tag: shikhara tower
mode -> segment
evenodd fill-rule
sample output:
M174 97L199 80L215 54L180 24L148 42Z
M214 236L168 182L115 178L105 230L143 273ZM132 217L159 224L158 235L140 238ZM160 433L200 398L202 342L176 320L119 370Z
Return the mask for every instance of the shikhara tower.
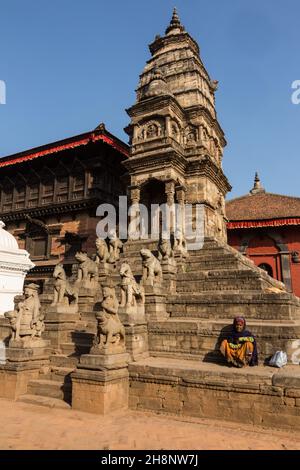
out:
M218 81L211 80L200 58L198 43L186 32L174 8L172 19L163 37L156 36L154 41L149 47L152 56L148 61L140 77L136 102L127 112L132 120L126 131L130 137L131 149L130 157L125 164L130 174L130 200L135 203L140 202L147 204L153 202L203 203L205 207L205 235L226 241L226 223L224 198L231 187L222 169L222 156L226 142L223 131L218 122L215 107L215 93Z

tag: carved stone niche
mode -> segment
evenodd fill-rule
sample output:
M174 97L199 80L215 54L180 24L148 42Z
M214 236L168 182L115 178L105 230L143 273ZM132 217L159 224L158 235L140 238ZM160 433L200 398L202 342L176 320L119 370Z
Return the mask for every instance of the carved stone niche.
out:
M181 132L180 128L178 124L175 120L172 120L170 123L170 136L178 142L182 141L181 140Z
M185 145L195 145L195 144L198 140L198 132L196 127L191 125L188 125L184 130L184 141Z
M143 141L160 137L164 134L164 123L162 119L153 119L138 126L136 133L136 137L137 141Z

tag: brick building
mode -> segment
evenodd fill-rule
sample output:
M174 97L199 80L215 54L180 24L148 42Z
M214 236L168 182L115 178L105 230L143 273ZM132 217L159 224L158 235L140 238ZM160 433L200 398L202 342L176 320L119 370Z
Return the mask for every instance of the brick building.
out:
M256 173L253 189L247 195L227 201L226 206L226 213L229 220L227 227L229 244L253 260L256 265L264 269L273 277L283 282L289 290L300 296L300 219L300 198L265 192Z
M111 203L117 206L119 194L124 194L122 176L125 171L122 162L128 156L128 147L105 129L104 124L100 124L95 130L60 141L52 143L0 159L0 216L7 228L17 239L20 247L29 251L32 260L36 266L30 273L26 279L41 283L52 274L54 266L61 260L67 268L72 266L75 252L82 249L94 254L94 243L96 236L96 225L98 221L96 210L100 203Z

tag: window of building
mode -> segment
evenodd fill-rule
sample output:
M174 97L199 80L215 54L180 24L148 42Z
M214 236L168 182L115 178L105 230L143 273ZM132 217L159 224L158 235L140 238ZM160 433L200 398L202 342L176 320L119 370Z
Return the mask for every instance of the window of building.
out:
M23 209L25 206L25 201L26 189L25 185L23 186L16 187L15 206L16 209Z
M272 277L273 277L273 271L272 267L268 264L267 263L263 263L258 266L258 267L264 270Z
M35 238L31 239L31 253L32 257L34 257L41 258L46 257L47 253L47 241L46 237L41 237L39 238Z
M50 181L45 181L43 182L42 191L42 204L49 204L53 202L54 192L54 181L52 180L48 180Z
M84 174L79 175L79 174L73 176L73 185L72 198L75 199L80 199L84 197L85 176Z
M34 184L30 186L29 187L28 206L29 207L35 207L38 205L39 193L39 184Z
M2 211L5 212L12 210L13 202L13 188L7 188L3 190L2 195Z
M68 194L69 180L68 176L62 176L58 178L57 183L57 201L60 202L64 202L68 200Z

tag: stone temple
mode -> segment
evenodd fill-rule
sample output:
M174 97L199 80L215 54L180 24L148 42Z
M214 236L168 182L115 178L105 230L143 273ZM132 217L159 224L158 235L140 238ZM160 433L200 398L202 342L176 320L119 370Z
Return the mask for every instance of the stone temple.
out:
M7 348L8 362L0 367L0 396L51 406L69 407L101 414L124 408L173 413L177 415L217 418L266 425L300 428L300 300L286 290L284 286L227 244L225 204L225 196L231 187L222 169L222 158L226 140L217 119L215 104L216 81L211 80L200 58L198 45L185 29L175 11L163 37L157 36L149 47L151 55L140 77L135 104L127 111L131 121L126 129L130 139L130 155L123 163L128 172L123 176L131 203L156 204L202 205L204 212L204 246L187 252L183 228L168 242L136 239L120 240L116 233L109 241L97 240L94 259L78 251L72 277L68 278L62 264L56 266L53 279L46 282L39 303L27 300L36 288L32 285L22 306L9 316L13 333ZM243 315L257 340L260 360L258 367L235 369L227 367L219 351L220 342L236 315ZM28 311L40 310L30 339L28 329L19 330L19 340L13 320L24 307L25 303ZM289 364L280 370L263 365L279 349L287 352Z

